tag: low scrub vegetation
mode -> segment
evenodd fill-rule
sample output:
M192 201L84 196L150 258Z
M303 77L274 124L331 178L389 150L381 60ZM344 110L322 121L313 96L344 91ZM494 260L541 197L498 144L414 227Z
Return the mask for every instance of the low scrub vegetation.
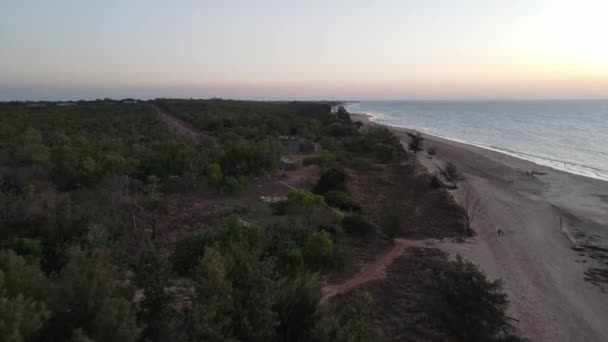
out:
M349 215L344 217L342 221L342 227L345 232L351 235L360 236L367 236L373 234L375 231L375 227L366 217L362 215L355 214L353 215Z

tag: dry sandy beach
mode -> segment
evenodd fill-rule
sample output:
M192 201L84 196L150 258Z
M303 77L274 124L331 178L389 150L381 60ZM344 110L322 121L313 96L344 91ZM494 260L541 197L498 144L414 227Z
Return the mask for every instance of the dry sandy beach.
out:
M482 202L482 213L472 225L478 234L472 239L464 243L444 242L436 245L452 255L459 254L477 264L492 279L501 278L510 300L509 314L519 321L518 326L525 336L535 341L608 341L608 275L606 271L608 267L608 182L588 178L559 171L500 153L431 136L425 135L425 148L435 147L437 155L429 160L425 152L419 152L419 160L432 174L449 161L455 164L466 179L458 186L470 188ZM392 128L405 141L407 129ZM356 118L369 124L369 117L363 114L352 114ZM497 231L500 226L506 234L498 236ZM525 173L533 170L538 174L531 176Z

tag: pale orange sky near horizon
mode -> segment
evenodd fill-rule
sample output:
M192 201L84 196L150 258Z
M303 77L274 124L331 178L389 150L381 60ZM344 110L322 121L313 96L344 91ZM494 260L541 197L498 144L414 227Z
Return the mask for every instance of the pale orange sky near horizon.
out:
M230 0L221 2L184 0L167 3L158 0L144 1L20 1L4 0L0 20L0 99L99 97L109 93L118 96L234 97L249 98L344 98L355 99L378 98L608 98L608 28L604 18L608 11L608 1L592 0L483 1L477 0L381 1L262 1Z

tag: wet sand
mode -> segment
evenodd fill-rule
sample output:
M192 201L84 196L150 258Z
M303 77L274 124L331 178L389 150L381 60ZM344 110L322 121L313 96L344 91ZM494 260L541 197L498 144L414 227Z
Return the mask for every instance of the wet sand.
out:
M535 341L608 341L608 229L608 182L571 174L486 149L425 135L424 148L434 147L438 154L430 160L425 152L418 152L419 160L430 173L435 173L449 161L454 163L465 179L459 183L459 188L469 188L482 202L482 212L473 224L477 236L464 243L443 242L436 246L454 255L459 254L475 263L492 279L501 278L510 300L509 315L519 321L518 326L525 336ZM390 127L405 143L408 129ZM354 118L371 125L369 117L363 114L352 114ZM505 231L504 236L496 234L499 227ZM528 175L532 171L536 172L534 176Z

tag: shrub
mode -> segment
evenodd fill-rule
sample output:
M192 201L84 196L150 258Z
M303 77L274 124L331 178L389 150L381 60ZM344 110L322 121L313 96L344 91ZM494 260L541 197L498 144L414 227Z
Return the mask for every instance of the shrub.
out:
M393 182L389 176L388 174L383 172L383 173L376 175L376 180L382 184L385 185L389 185L393 184Z
M334 245L331 235L326 230L322 230L311 234L305 243L302 251L305 263L311 270L318 270L322 268L330 267L333 263Z
M327 204L333 207L336 207L342 210L359 212L361 209L360 205L351 197L345 192L336 190L333 190L328 192L324 195L325 201Z
M359 158L361 157L357 158L352 158L352 159L348 161L348 165L353 168L360 169L366 169L371 168L372 164L370 160L365 158Z
M333 190L346 190L346 182L348 177L346 173L342 170L334 167L329 169L323 173L318 182L315 188L315 192L322 194L326 193Z
M351 119L350 115L346 109L343 106L339 106L337 110L336 116L338 120L345 121L350 121Z
M300 273L293 277L280 279L277 288L277 300L275 307L280 323L276 329L277 333L277 337L274 341L298 341L309 340L304 337L309 335L319 318L319 304L322 294L321 285L316 274Z
M433 189L438 189L444 186L443 185L443 184L439 178L435 173L430 179L429 182L429 186Z
M304 269L304 261L302 253L302 249L298 247L294 247L283 251L280 255L278 259L278 268L281 273L286 274L296 274Z
M230 176L224 179L224 186L225 190L228 195L233 195L237 194L246 187L247 181L245 177L240 177L238 178Z
M340 244L336 244L334 248L333 266L338 269L342 269L348 265L351 262L353 254L351 249L347 246Z
M457 259L443 275L441 281L433 281L429 286L435 296L430 296L428 304L430 317L445 331L462 341L520 341L506 314L508 301L500 280L489 281L484 274L474 265L457 255Z
M281 214L296 215L301 214L307 216L311 214L314 209L325 204L324 198L321 196L302 189L297 189L288 193L286 200L275 203L274 207L275 207L277 214Z
M407 134L410 139L408 143L408 149L409 149L415 153L416 153L423 150L423 141L424 139L419 131L415 133L407 133Z
M443 171L445 178L449 181L453 183L454 183L462 178L459 172L454 164L450 162L448 162L444 170Z
M336 158L334 154L329 151L325 150L324 150L317 156L310 156L303 159L303 165L305 166L314 165L318 165L324 168L329 166L334 162Z
M337 122L330 124L327 128L327 132L330 136L339 137L351 136L355 134L356 134L357 130L355 126L354 126L349 123L343 123Z
M41 239L19 238L15 238L12 244L12 248L17 254L36 259L42 258L43 254L43 248Z
M346 232L350 235L366 236L374 232L375 228L373 224L363 215L351 215L345 217L342 221L342 226L345 232Z
M391 201L386 201L380 210L378 220L384 234L390 239L395 238L401 234L403 230L404 220L404 215L402 209L398 203Z

